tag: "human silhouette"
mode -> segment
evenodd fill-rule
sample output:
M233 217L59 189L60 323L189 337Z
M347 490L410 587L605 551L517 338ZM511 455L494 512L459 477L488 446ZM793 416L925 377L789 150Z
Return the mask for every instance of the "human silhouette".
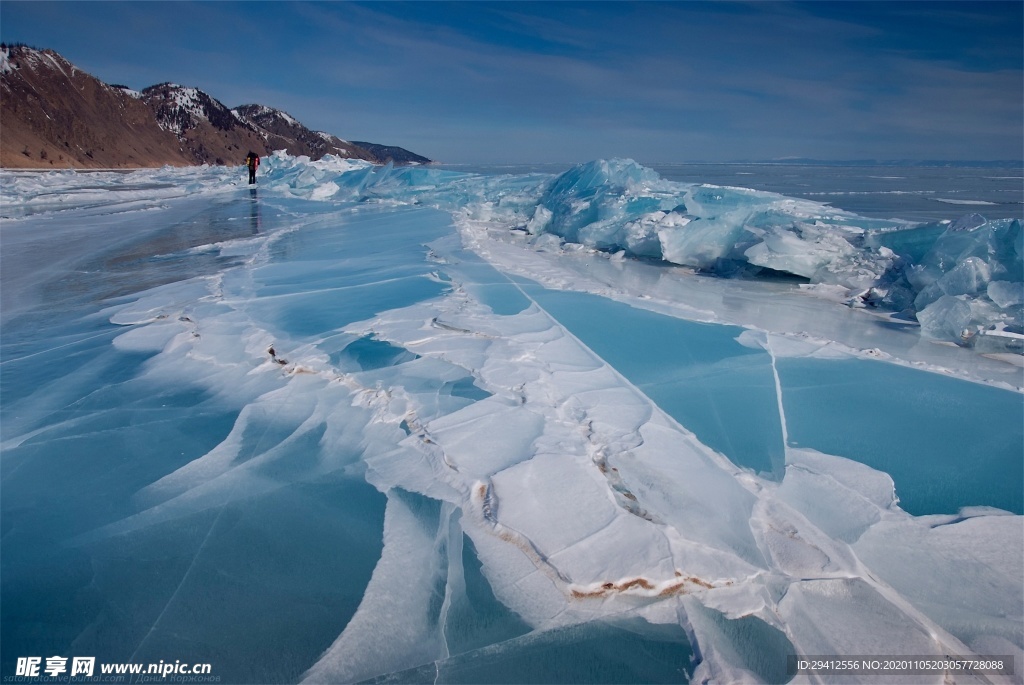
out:
M258 154L250 150L245 160L249 173L249 184L253 184L256 183L256 171L260 163L260 158Z

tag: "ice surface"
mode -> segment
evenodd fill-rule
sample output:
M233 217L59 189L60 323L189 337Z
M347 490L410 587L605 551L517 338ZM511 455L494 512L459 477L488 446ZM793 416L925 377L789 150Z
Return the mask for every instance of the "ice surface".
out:
M402 670L441 658L444 648L443 626L438 624L439 614L438 599L448 599L446 589L451 557L447 552L448 519L451 509L439 511L435 502L405 495L397 490L389 495L384 527L384 550L356 613L333 645L305 677L311 682L356 682L380 674ZM409 569L417 569L415 584L409 584Z
M116 173L4 174L2 379L3 671L21 654L91 654L110 661L207 660L227 682L314 682L786 682L789 654L1021 654L1024 649L1020 368L1004 361L1020 317L1020 223L973 216L952 224L912 227L760 191L668 181L629 161L596 162L553 175L492 176L273 155L256 191L233 185L235 171L207 168ZM922 337L914 322L876 313L888 306L916 314L927 333L966 344L945 346ZM938 306L967 307L963 322Z
M833 454L842 454L888 474L895 480L901 508L915 514L952 513L972 504L984 504L1024 514L1024 497L1018 484L1024 480L1024 462L1019 458L1024 440L1024 422L1020 422L1021 404L1016 395L933 373L918 380L916 371L866 360L834 360L791 358L779 360L789 434L792 443ZM822 413L821 406L846 410ZM970 459L970 469L964 469L964 458Z
M524 286L525 290L563 325L627 378L670 415L693 432L705 444L724 454L737 464L765 474L781 474L784 458L770 357L763 349L752 350L736 342L745 329L729 326L702 324L639 309L592 295L548 290L535 286ZM605 321L610 318L620 322L621 328L614 337L608 336Z
M1017 606L1022 600L1022 588L1018 577L1004 574L1001 570L1011 568L1024 554L1021 537L1014 534L1014 517L983 516L952 520L948 522L915 520L888 523L874 527L855 544L855 553L899 593L919 606L950 632L979 653L989 653L987 644L1016 645L1020 624L1016 616L998 605ZM946 594L950 600L941 607L933 605L933 598L937 593ZM1008 654L1019 654L1018 648L1009 649Z

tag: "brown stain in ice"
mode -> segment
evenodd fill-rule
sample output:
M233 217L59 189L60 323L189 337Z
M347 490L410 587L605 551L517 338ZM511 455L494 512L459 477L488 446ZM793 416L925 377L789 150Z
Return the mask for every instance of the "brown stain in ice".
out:
M720 587L732 585L731 580L718 585L695 576L684 576L681 572L675 571L675 580L668 582L654 582L649 579L642 577L631 578L617 582L607 582L583 588L577 586L570 589L571 598L580 599L600 598L627 593L631 595L661 598L687 594L701 589L710 590Z

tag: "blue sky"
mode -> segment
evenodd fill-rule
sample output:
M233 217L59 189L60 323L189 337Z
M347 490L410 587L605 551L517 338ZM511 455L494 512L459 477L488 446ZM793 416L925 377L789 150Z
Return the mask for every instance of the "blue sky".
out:
M441 161L456 163L576 162L616 156L651 162L765 160L792 157L827 159L1022 159L1024 151L1024 3L1018 2L537 2L61 2L1 0L0 38L53 49L102 80L138 88L169 80L200 88L230 106L256 102L283 109L310 127L351 139L398 145Z

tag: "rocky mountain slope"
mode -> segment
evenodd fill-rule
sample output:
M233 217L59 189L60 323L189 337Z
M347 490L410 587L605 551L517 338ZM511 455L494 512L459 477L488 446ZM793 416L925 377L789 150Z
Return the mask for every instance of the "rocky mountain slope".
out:
M316 160L326 154L331 154L342 157L364 159L371 161L387 161L386 156L382 157L357 144L346 141L328 133L312 131L285 112L262 105L248 104L235 108L232 112L239 119L252 125L268 134L270 146L275 149L302 150L291 154L305 154Z
M79 70L55 52L13 48L0 51L0 167L130 167L166 164L185 165L195 163L194 157L186 151L173 134L159 126L152 110L143 102L121 89L110 86Z
M397 164L410 164L414 163L418 164L429 163L431 160L399 147L383 145L366 142L358 142L354 141L351 144L368 151L379 159L391 160Z
M154 85L139 92L120 86L107 84L77 68L56 52L20 46L0 46L0 166L10 168L125 168L169 165L216 164L240 164L250 149L264 155L279 149L317 159L327 154L376 162L423 163L430 161L401 148L372 144L354 144L327 133L312 131L283 111L253 103L232 109L200 90L169 83Z

